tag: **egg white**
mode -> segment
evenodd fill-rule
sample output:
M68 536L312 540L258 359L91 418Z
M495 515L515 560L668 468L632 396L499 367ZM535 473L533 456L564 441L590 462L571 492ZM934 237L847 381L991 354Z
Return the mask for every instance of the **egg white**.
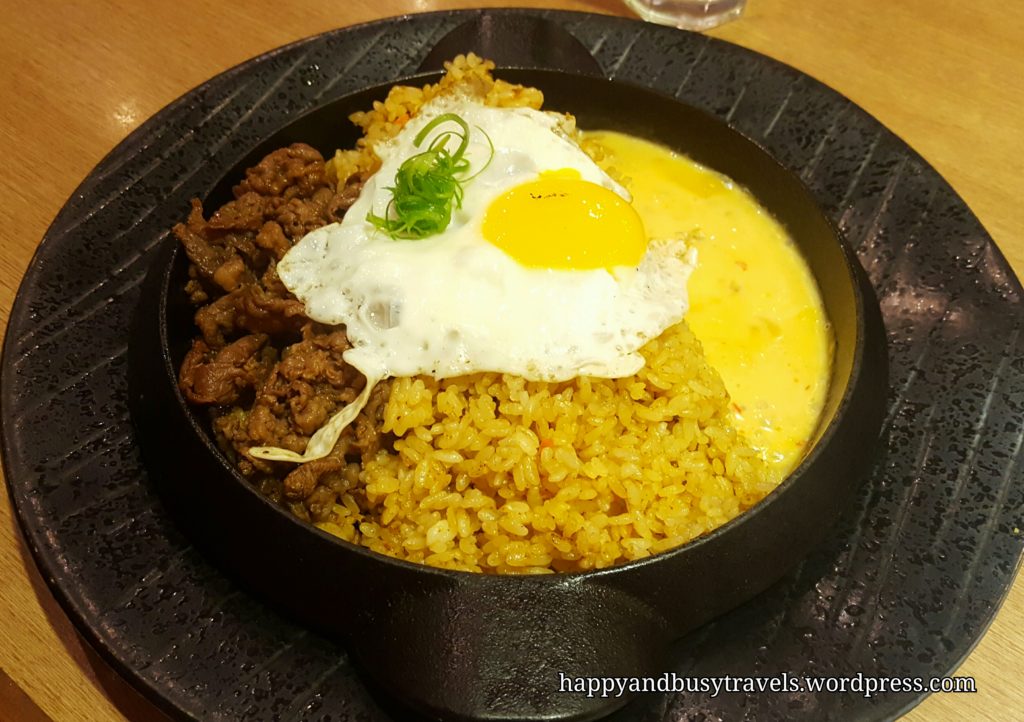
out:
M325 324L344 325L352 346L343 358L374 383L379 379L423 374L443 378L484 371L515 374L532 380L561 381L584 375L615 378L635 374L645 363L638 349L684 316L687 308L686 284L696 259L681 241L652 241L638 266L587 270L560 270L525 267L485 239L480 231L487 207L506 190L537 178L544 171L575 169L582 179L606 187L629 201L629 194L560 131L559 116L523 108L489 108L474 102L449 100L427 104L392 141L375 149L383 162L341 222L312 231L288 252L276 269L285 286L304 303L308 317ZM471 142L467 155L474 172L486 163L491 149L482 133L488 134L495 152L484 170L466 184L462 206L445 232L420 240L395 240L366 221L367 213L386 214L397 167L417 151L411 140L434 116L455 112L471 126ZM302 459L288 451L290 461L307 461L330 451L332 433L312 441ZM355 403L330 422L336 427L355 418ZM286 458L257 451L264 458Z

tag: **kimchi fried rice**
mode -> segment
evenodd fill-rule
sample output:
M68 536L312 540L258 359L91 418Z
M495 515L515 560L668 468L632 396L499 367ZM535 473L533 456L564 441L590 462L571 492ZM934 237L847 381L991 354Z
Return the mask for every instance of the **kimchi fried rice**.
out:
M596 569L635 560L679 546L718 527L757 503L776 486L762 459L732 425L728 392L684 320L641 348L646 363L635 376L613 379L582 376L562 383L533 381L506 374L481 373L440 380L425 376L383 380L356 421L327 458L299 466L249 457L250 446L271 445L302 451L313 432L363 388L364 379L340 358L348 347L343 328L314 323L276 277L275 264L306 232L341 218L363 183L380 165L373 146L395 135L426 101L445 94L466 93L491 106L541 108L542 92L493 78L493 64L471 55L454 58L440 82L420 88L397 86L373 108L350 118L365 134L354 149L340 150L326 163L312 147L298 145L272 153L235 188L235 199L205 220L198 200L188 221L174 228L192 260L189 288L200 332L181 368L180 385L189 402L207 407L219 445L245 476L265 494L326 532L391 557L445 568L490 573L547 573ZM582 144L600 162L600 151Z

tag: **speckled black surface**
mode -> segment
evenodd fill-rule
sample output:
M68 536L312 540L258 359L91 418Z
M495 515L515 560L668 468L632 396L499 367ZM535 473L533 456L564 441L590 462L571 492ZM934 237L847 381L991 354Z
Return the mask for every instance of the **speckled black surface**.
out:
M995 612L1021 558L1024 488L1019 477L1024 393L1021 286L976 218L941 178L905 144L849 101L791 68L719 41L628 20L553 11L544 15L562 24L590 48L610 76L654 87L721 116L799 173L854 245L878 293L889 336L891 386L884 448L869 479L830 542L767 593L677 644L675 672L687 675L857 675L933 676L945 674L972 648ZM360 683L342 649L283 619L222 576L177 532L145 480L126 407L125 358L128 328L149 257L195 194L201 196L249 149L297 112L414 70L432 44L467 14L441 13L344 29L294 44L228 71L167 107L115 149L82 184L49 229L15 301L4 349L2 388L4 465L19 521L43 575L78 628L129 679L176 716L199 719L388 720ZM913 704L920 695L741 694L642 696L614 716L616 720L888 718Z

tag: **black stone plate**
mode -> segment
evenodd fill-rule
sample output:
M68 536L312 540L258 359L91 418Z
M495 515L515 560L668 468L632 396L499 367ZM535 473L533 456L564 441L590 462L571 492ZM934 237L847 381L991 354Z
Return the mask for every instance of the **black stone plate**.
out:
M1019 478L1024 392L1021 286L985 230L943 179L903 142L848 100L794 69L721 41L624 19L577 13L545 12L590 48L609 76L652 87L721 116L801 176L855 247L878 293L889 336L891 386L883 452L831 540L767 593L678 643L673 670L680 675L881 675L927 677L946 674L970 651L994 615L1021 559L1024 489ZM205 195L228 168L295 114L354 91L413 72L433 43L472 12L419 15L338 30L281 48L221 74L170 105L122 142L86 179L54 221L29 268L13 309L4 348L2 385L3 453L10 493L29 549L56 597L86 639L122 674L169 713L184 719L387 720L356 676L343 649L301 628L243 592L204 559L175 529L146 481L127 412L125 357L129 324L152 252L186 211L189 197ZM924 694L726 693L643 695L615 715L616 720L889 718L913 706Z

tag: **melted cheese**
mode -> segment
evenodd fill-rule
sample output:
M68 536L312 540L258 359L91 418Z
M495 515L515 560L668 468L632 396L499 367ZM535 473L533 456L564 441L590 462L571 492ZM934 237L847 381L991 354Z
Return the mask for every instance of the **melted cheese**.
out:
M736 425L751 445L762 453L779 480L799 462L816 428L828 388L832 343L830 329L813 276L786 231L745 191L726 178L656 144L614 132L587 132L587 142L596 142L605 154L602 164L620 178L633 196L633 203L651 238L690 238L697 251L697 266L688 283L690 307L686 320L703 345L708 362L718 370L732 398Z

